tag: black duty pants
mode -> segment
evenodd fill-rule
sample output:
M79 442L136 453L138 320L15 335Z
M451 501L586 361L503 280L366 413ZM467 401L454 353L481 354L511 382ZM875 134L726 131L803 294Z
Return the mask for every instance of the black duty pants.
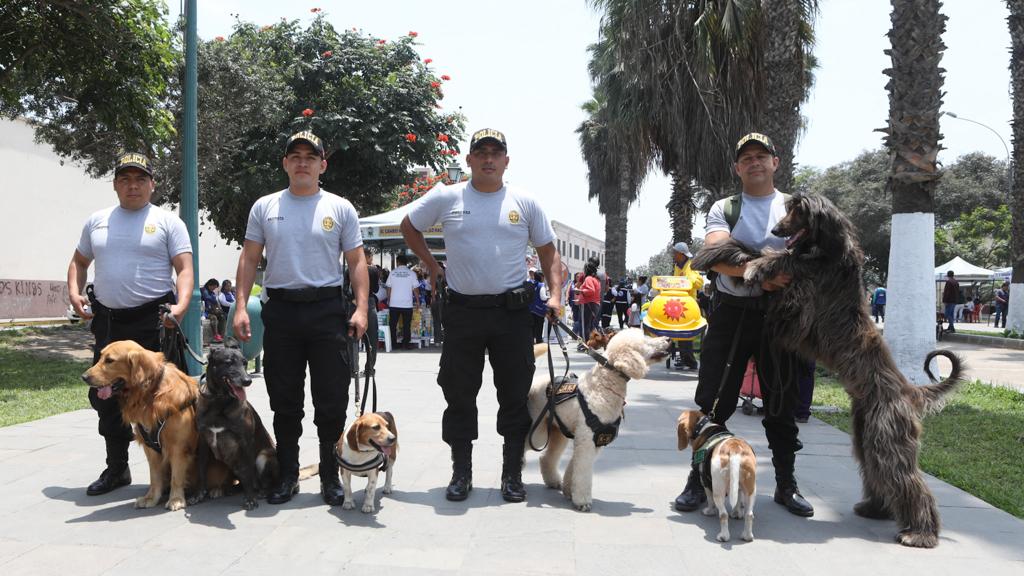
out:
M765 409L763 424L775 464L776 476L792 474L796 451L801 448L794 416L794 410L799 400L798 383L798 361L794 355L776 350L767 340L763 310L745 309L722 302L709 318L709 327L704 337L695 401L704 413L710 413L720 386L722 387L715 413L714 423L724 424L735 411L747 362L751 357L755 358ZM731 367L723 385L722 381L733 340L737 333L739 338Z
M485 352L492 368L499 406L496 429L509 445L524 444L531 422L527 406L527 398L535 368L532 344L532 315L528 309L510 310L503 308L471 308L449 302L446 307L444 319L445 336L440 363L438 383L442 389L447 405L442 421L442 438L447 444L478 439L478 415L476 399L481 386Z
M413 308L399 308L391 307L389 310L389 327L391 340L394 347L400 342L397 338L397 325L401 317L402 322L402 343L408 345L411 341L411 327Z
M617 317L620 331L626 326L628 318L628 303L616 301L615 304L615 310Z
M132 311L111 310L93 302L92 306L95 313L90 329L95 338L93 361L94 365L99 359L100 353L109 343L124 340L132 340L148 350L160 351L160 318L158 304L147 305L145 309ZM88 394L90 405L95 409L99 417L98 432L107 441L107 466L128 463L128 448L133 438L133 434L131 426L123 422L117 396L116 394L105 400L98 397L96 388L89 387Z
M302 433L306 365L309 365L314 418L320 445L337 443L345 424L349 385L351 376L347 346L347 314L341 296L314 302L293 302L274 297L264 303L261 314L264 325L264 372L271 408L274 413L274 430L277 442L282 477L296 476L298 470L298 441Z

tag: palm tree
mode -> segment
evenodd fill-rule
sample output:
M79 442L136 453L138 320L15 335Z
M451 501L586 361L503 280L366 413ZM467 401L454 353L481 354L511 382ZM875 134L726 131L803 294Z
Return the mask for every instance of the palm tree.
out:
M1024 299L1024 242L1024 0L1006 0L1009 11L1008 23L1011 39L1011 52L1010 69L1013 100L1012 140L1013 144L1012 175L1012 184L1010 204L1012 217L1011 232L1011 254L1013 270L1011 278L1011 293L1017 304L1009 308L1008 327L1019 332L1024 332L1024 308L1021 304Z
M625 256L628 223L627 218L629 206L636 200L650 161L649 147L642 141L631 141L627 126L611 115L603 89L599 86L594 93L594 98L581 106L588 116L578 128L581 151L588 167L589 198L598 200L599 212L605 216L605 232L606 272L613 278L622 277L626 273Z
M935 345L934 314L934 224L933 201L934 190L941 173L937 164L937 155L940 150L939 116L942 103L943 71L939 65L945 47L942 40L946 17L940 13L941 0L891 0L892 8L890 38L891 48L885 51L891 58L892 66L883 72L891 78L887 84L890 105L888 126L883 129L891 167L886 187L892 198L892 233L888 278L890 303L885 336L901 371L913 382L924 383L928 380L921 369L921 360Z
M811 50L814 44L814 32L812 23L818 12L818 0L762 0L762 10L764 31L762 38L763 69L765 80L765 104L762 115L757 125L759 130L771 136L780 156L780 165L774 176L775 186L782 191L791 191L794 165L793 158L798 135L803 125L799 107L808 98L813 82L813 72L817 64Z

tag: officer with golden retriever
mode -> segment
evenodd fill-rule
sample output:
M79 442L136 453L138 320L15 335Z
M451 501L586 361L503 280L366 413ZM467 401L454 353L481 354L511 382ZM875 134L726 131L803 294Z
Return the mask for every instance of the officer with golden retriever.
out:
M87 220L69 265L67 280L70 303L82 319L92 319L90 328L95 338L93 363L98 362L102 350L111 342L132 339L147 350L160 351L160 304L171 304L170 311L180 322L186 312L194 285L191 243L184 222L174 214L150 204L155 185L149 158L144 153L128 152L120 155L115 162L113 186L118 198L118 204L94 213ZM86 490L87 495L99 495L131 483L127 451L133 437L132 428L123 421L118 401L110 387L89 389L89 402L99 415L99 432L106 444L106 468ZM95 262L93 283L86 293L87 270Z
M472 487L472 441L479 438L476 399L480 389L485 354L492 366L498 401L497 431L504 438L501 492L504 501L521 502L527 497L521 478L526 438L531 422L526 401L534 371L531 305L534 287L527 282L526 254L529 243L535 247L550 287L549 310L558 311L561 307L561 259L554 244L555 234L546 214L534 197L504 183L503 176L509 162L505 135L494 129L481 129L472 135L467 162L472 172L471 181L434 189L402 220L401 227L405 241L432 273L432 286L439 286L439 277L445 275L448 287L444 320L445 338L438 377L447 405L442 421L442 439L451 446L453 474L445 495L448 500L465 501ZM443 271L426 246L423 231L439 223L443 226L447 255L447 272Z
M356 210L349 201L319 188L319 176L328 168L322 140L308 130L294 134L287 141L282 163L289 180L289 188L260 198L251 209L236 275L238 294L249 294L264 250L267 259L261 317L265 326L264 345L265 379L274 419L281 482L268 494L268 504L286 503L298 492L299 448L302 426L306 369L308 364L319 447L322 500L332 506L343 504L344 496L334 452L335 443L344 431L350 374L347 339L363 337L367 324L368 275ZM246 342L251 338L250 320L245 307L238 307L232 324L236 337ZM348 265L356 306L350 317L343 291L342 256Z

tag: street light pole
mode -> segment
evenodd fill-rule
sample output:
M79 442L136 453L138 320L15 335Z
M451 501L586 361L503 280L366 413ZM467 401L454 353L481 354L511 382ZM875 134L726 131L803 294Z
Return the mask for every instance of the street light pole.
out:
M987 125L978 121L964 117L952 112L946 111L941 114L960 120L972 123L982 127L988 130L997 136L1002 144L1006 155L1007 177L1007 184L1008 188L1007 193L1008 204L1012 197L1013 179L1012 160L1009 147L1004 138L1000 135L998 131Z
M197 104L197 0L186 0L185 60L186 64L184 91L182 186L180 216L185 223L188 231L192 248L194 287L189 306L183 325L184 335L193 347L202 350L201 305L199 270L198 199ZM203 367L189 355L186 355L190 375L198 377ZM242 304L246 301L247 295L243 295Z

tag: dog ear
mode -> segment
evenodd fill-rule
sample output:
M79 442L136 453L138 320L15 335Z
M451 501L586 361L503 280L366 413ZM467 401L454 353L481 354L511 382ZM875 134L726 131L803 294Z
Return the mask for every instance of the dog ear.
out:
M677 419L677 432L678 450L682 451L688 446L689 442L690 431L688 415L689 415L690 411L683 411Z
M127 357L130 373L130 379L133 384L145 386L148 382L148 377L152 370L152 362L149 351L142 349L129 351Z
M346 440L350 448L355 451L359 451L358 439L360 431L362 425L361 422L355 422L349 429L348 433L346 435Z
M395 420L391 412L383 411L385 412L378 412L386 421L389 429L392 434L397 435L397 429Z

